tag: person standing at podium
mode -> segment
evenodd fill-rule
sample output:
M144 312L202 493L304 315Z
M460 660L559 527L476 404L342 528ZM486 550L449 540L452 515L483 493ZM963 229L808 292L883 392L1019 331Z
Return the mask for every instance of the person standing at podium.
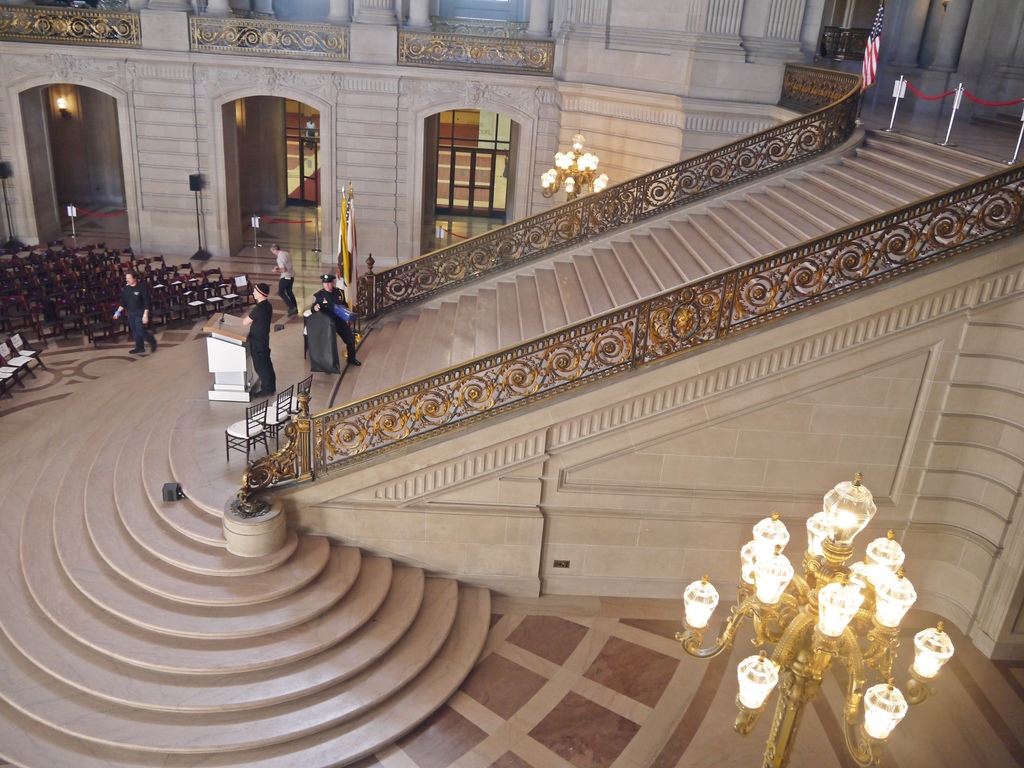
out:
M249 326L248 342L254 370L259 378L260 386L252 395L257 398L275 394L276 390L276 376L271 359L269 340L273 310L269 298L270 286L265 283L257 283L252 291L257 304L243 321L243 325Z

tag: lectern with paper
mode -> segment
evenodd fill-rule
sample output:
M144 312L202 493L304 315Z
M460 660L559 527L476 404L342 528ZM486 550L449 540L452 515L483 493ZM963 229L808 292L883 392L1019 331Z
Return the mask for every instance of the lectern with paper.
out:
M203 332L209 334L207 338L207 348L210 373L214 373L214 383L208 394L208 398L212 401L248 402L255 377L247 341L248 330L239 318L222 314L204 326Z

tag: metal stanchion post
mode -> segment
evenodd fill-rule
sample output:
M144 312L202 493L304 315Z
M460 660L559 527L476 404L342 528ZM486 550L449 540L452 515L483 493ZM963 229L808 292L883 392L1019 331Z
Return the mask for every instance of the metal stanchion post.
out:
M320 242L321 232L320 228L321 224L319 205L316 209L314 225L315 239L315 246L312 252L321 253Z
M253 230L254 240L254 251L262 246L258 241L258 236L260 224L260 217L256 215L253 215L250 222Z
M963 86L961 82L957 87L954 98L954 102L949 124L944 142L941 143L940 146L951 146L949 143L950 134L956 113L960 105L963 91Z
M1018 137L1013 158L1007 162L1008 165L1012 165L1016 163L1020 148L1022 138L1024 138L1024 112L1022 112L1021 121L1022 125Z
M67 207L67 213L71 219L72 235L73 240L76 240L75 220L77 216L77 207L70 203Z
M887 129L884 130L887 132L891 132L893 128L895 117L900 99L905 98L906 87L907 83L903 75L901 75L898 81L895 82L893 92L894 103L890 123Z

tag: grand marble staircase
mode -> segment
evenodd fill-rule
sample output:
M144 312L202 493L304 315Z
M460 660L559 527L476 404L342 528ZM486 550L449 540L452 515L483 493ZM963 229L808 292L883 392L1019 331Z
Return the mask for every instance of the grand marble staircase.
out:
M489 591L466 587L318 537L289 532L284 548L267 557L241 558L227 552L214 496L200 487L187 499L165 503L161 485L171 476L198 487L183 412L204 405L202 358L194 346L165 351L128 369L111 385L92 384L0 449L4 466L24 468L4 474L0 508L3 586L0 603L0 758L31 768L137 766L323 766L347 764L396 740L438 708L460 685L480 653L489 627ZM169 381L177 375L182 385L172 398L154 388L154 376Z
M748 185L593 243L475 284L422 305L385 316L366 338L363 367L348 372L333 402L345 403L560 329L683 284L821 236L1004 168L996 162L897 135L869 131L829 156Z

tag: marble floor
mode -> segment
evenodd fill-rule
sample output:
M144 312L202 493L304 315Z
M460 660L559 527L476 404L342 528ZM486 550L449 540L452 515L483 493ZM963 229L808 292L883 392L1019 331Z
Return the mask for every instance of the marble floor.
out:
M447 704L399 742L355 764L359 768L693 768L760 766L770 712L746 738L733 733L736 662L751 652L749 633L740 637L734 648L706 662L686 656L672 637L680 628L681 602L643 599L546 596L533 600L493 596L492 625L485 649L469 677ZM884 748L883 765L893 768L1024 768L1024 662L993 662L983 657L956 629L950 630L958 653L934 685L936 696L909 713ZM136 359L127 354L128 342L95 350L80 340L56 341L45 350L51 370L0 403L0 439L10 440L90 380L116 381L117 371L126 365L173 366L174 357L198 352L199 327L161 330L159 353ZM796 768L846 768L855 764L846 753L841 726L843 669L825 679L819 699L806 712L791 764ZM319 287L320 258L304 224L267 224L267 244L275 237L296 256L296 293L302 303ZM234 258L209 261L229 274L248 273L250 278L274 282L269 248L249 246ZM998 159L1012 151L1016 136L1003 129L981 129L969 139L955 134L962 147ZM288 383L304 371L296 339L299 328L293 320L275 343L275 359L288 369ZM897 665L897 683L904 681L913 632L934 622L935 616L912 611L901 636L904 656ZM896 127L916 135L944 135L946 122L909 117ZM870 127L887 126L892 103L883 98L861 116ZM79 243L102 239L117 245L117 232L98 227L79 231ZM210 470L228 482L241 467L225 465ZM173 397L173 378L161 386ZM722 621L727 609L720 606L715 620Z

